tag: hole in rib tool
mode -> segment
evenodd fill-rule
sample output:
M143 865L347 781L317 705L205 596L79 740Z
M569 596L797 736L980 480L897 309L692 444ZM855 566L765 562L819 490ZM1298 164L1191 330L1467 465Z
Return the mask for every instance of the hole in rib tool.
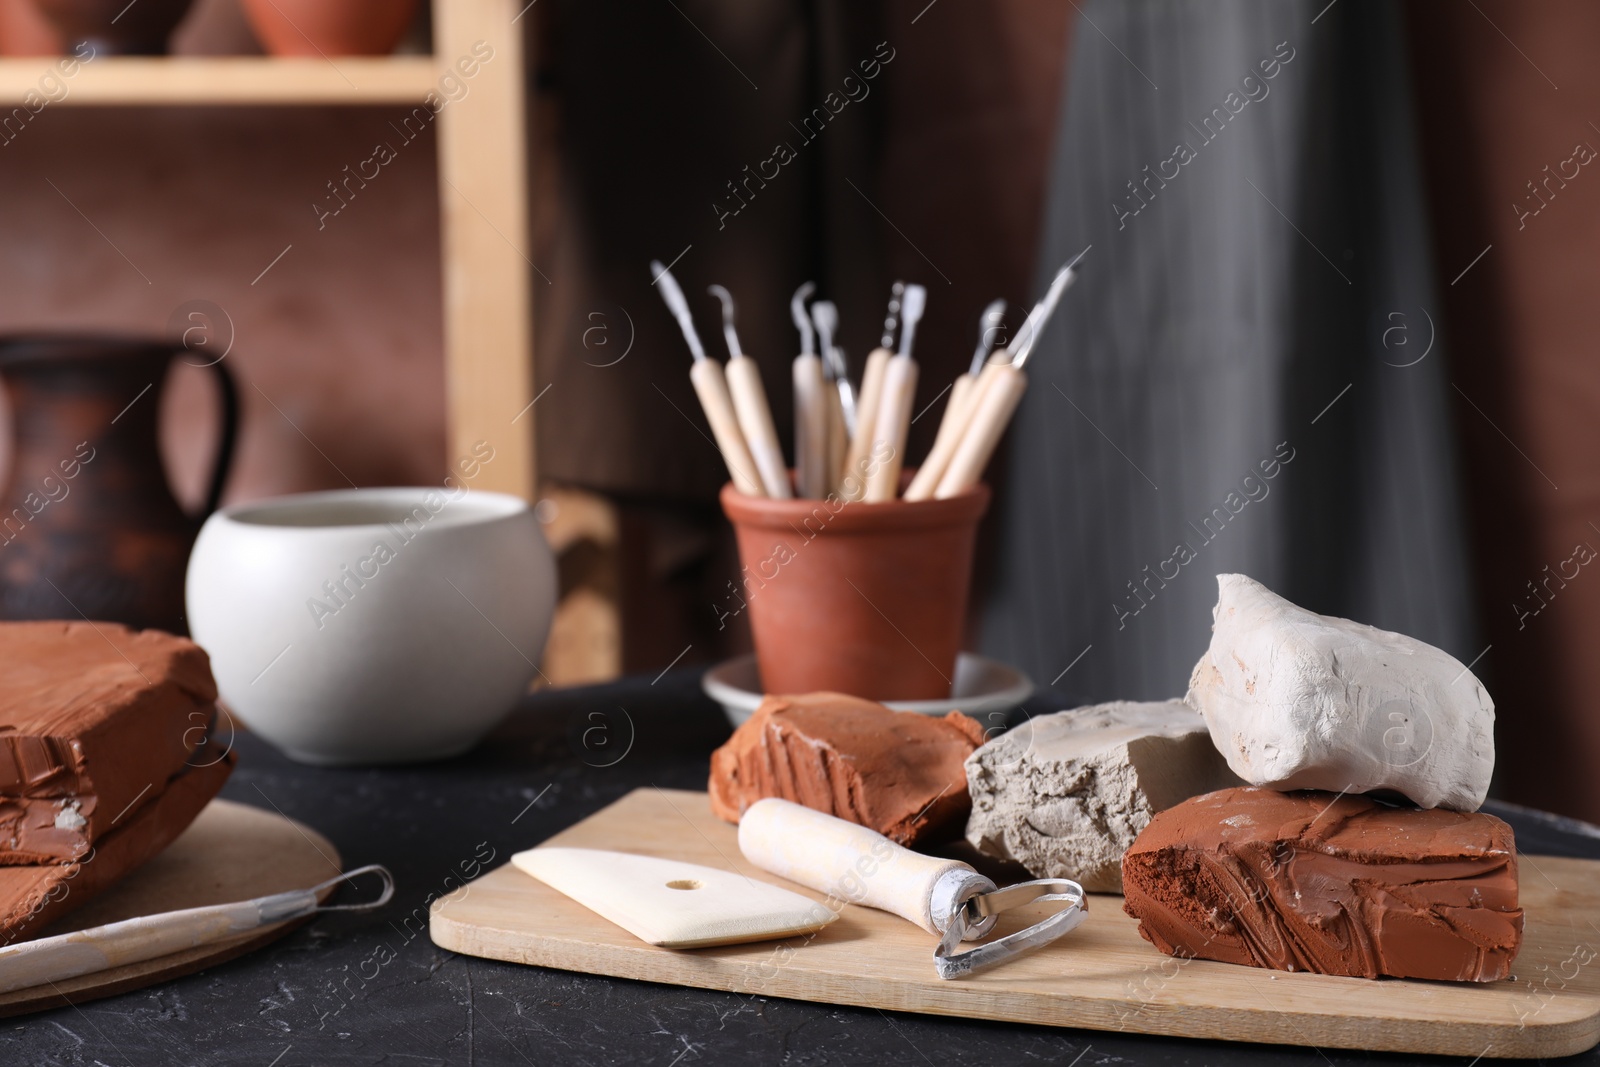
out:
M1048 945L1079 925L1087 916L1087 904L1082 887L1067 879L1046 879L1021 883L1002 889L964 863L913 853L872 830L776 797L751 804L739 823L739 845L746 858L763 869L837 899L894 913L940 938L933 955L937 974L944 979L958 978ZM1063 906L1034 925L958 953L961 941L978 941L992 930L1000 913L1040 901Z
M892 287L880 345L870 353L864 365L859 396L856 405L857 413L841 486L841 496L850 501L861 501L865 498L867 476L872 466L870 455L886 367L893 355L905 285L897 280Z
M735 305L731 292L719 285L712 285L707 290L722 303L723 331L729 352L729 359L725 369L725 377L737 420L767 496L778 499L792 498L788 473L757 363L742 351L735 325Z
M724 460L736 489L745 495L761 497L766 495L758 476L757 469L738 422L721 364L707 357L696 330L684 294L673 276L659 261L651 261L651 270L665 303L678 322L693 357L690 378L713 432L716 445Z
M873 429L872 458L874 466L868 479L865 500L869 502L881 502L896 499L919 369L911 356L915 330L926 304L926 289L915 284L905 287L900 314L901 322L899 352L886 363L881 396Z
M796 291L791 301L792 317L801 335L801 351L792 364L795 411L795 454L799 497L819 499L827 495L832 485L827 472L827 440L828 412L825 377L822 362L816 352L813 326L805 302L815 290L815 283L807 282Z
M998 336L1006 308L1005 300L995 300L986 307L980 318L978 343L969 370L956 378L952 384L934 444L904 495L905 500L916 501L931 499L971 419L974 387L990 355L992 340Z
M1057 271L1044 297L1031 310L1010 349L1008 361L989 360L971 389L970 418L933 495L937 498L944 499L960 495L979 480L1026 389L1027 381L1023 368L1063 294L1077 278L1076 266L1091 248L1087 247Z
M234 938L249 931L324 912L373 910L389 902L394 892L394 878L384 866L370 864L311 887L236 902L158 913L0 948L0 993L31 988L99 972ZM376 899L355 904L321 905L317 895L336 884L369 874L377 875L383 886Z

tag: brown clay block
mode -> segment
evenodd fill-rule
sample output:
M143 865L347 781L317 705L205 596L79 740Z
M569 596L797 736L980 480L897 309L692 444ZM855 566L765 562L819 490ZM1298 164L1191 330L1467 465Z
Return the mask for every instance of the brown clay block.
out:
M85 853L104 832L156 798L192 756L215 712L216 689L205 653L190 640L157 631L133 631L113 623L49 621L0 623L0 864L63 863Z
M956 711L941 718L893 711L876 702L836 693L814 693L801 696L767 696L755 713L712 755L709 794L713 813L736 824L746 808L760 798L780 797L870 828L907 847L960 834L971 807L963 761L985 740L980 724Z
M1156 815L1123 858L1125 910L1140 921L1140 933L1166 954L1279 969L1368 978L1383 976L1489 983L1506 977L1522 941L1523 913L1518 906L1517 866L1512 828L1489 814L1387 807L1369 798L1311 791L1287 793L1241 786L1196 797Z
M82 905L164 849L183 832L222 787L233 769L235 758L231 753L211 764L187 768L165 785L156 799L123 818L75 863L0 867L0 946L30 937L56 919Z

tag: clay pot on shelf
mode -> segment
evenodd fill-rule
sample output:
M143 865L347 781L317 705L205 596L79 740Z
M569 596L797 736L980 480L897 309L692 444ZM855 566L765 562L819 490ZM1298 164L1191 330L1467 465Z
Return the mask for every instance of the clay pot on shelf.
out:
M32 0L0 0L0 56L56 56L66 52L60 37L52 26L38 10Z
M88 336L0 337L0 380L4 381L12 415L13 447L7 488L0 495L0 617L7 619L89 618L184 634L184 571L203 517L217 507L227 475L236 437L238 402L232 380L222 362L210 364L222 394L222 428L201 516L188 516L168 489L157 439L160 386L173 359L186 351L179 342Z
M747 607L765 693L799 693L829 689L874 700L930 700L950 695L963 636L978 522L989 504L990 490L981 484L954 499L873 503L807 499L782 500L744 496L728 484L721 490L721 506L735 527L742 567L740 586L717 610L738 613ZM903 484L916 472L906 471Z
M85 43L92 47L95 55L166 55L171 34L187 12L193 0L139 0L131 4L126 0L33 0L35 7L59 35L68 52Z
M404 37L416 14L418 0L241 0L243 10L261 45L274 56L388 55Z

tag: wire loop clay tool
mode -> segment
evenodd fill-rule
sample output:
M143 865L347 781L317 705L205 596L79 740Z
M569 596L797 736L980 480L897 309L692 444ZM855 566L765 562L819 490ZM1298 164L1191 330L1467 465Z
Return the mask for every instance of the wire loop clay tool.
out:
M721 364L707 357L695 328L686 299L674 276L658 261L651 261L651 268L664 301L678 322L693 357L690 378L712 430L716 445L723 458L736 489L745 495L760 497L767 495L756 473L756 467L740 427Z
M36 987L176 953L184 950L233 938L249 931L324 912L369 911L383 906L393 897L394 883L391 873L382 865L368 865L345 873L310 888L279 893L232 903L192 908L144 916L0 948L0 993ZM383 884L378 898L357 904L327 905L319 903L318 894L340 882L373 873Z
M1042 879L1002 888L964 863L913 853L870 829L779 798L765 798L748 807L740 821L738 839L743 856L762 869L841 900L887 911L907 919L940 939L933 955L936 971L940 978L954 979L991 967L1049 944L1078 926L1087 916L1087 902L1080 884L1066 879ZM1040 901L1064 906L1036 924L961 952L955 951L962 941L976 941L991 932L1000 913Z
M819 353L824 373L827 422L826 443L826 469L830 492L836 491L845 466L855 415L854 395L843 353L833 342L838 326L838 314L835 305L828 301L817 301L811 305L811 315L817 332Z

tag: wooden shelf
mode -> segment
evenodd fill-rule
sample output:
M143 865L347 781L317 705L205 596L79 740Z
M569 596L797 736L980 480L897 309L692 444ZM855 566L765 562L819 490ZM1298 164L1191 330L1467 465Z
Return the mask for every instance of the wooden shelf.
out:
M60 80L68 94L49 106L86 105L283 105L421 103L439 76L433 56L301 58L237 57L105 57L81 64L73 77ZM61 91L50 81L55 61L49 57L0 58L0 105L7 109L20 105L30 90L44 95L39 83L43 77L57 95Z

